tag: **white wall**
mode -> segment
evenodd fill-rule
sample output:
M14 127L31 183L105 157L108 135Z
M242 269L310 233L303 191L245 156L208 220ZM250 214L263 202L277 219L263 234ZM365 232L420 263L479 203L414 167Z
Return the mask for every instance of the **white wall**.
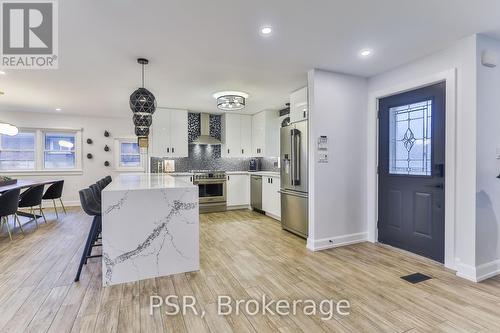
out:
M308 249L317 250L365 240L367 228L365 219L366 165L366 135L367 79L319 70L311 70L308 78L309 100L309 200L309 228ZM329 162L325 164L318 163L317 140L320 135L328 135L329 145Z
M369 92L371 96L376 95L378 91L386 91L394 87L452 69L456 69L456 106L455 115L456 134L451 139L455 139L456 146L454 166L455 170L455 202L453 203L455 220L455 263L459 275L472 279L475 274L476 260L476 228L475 224L476 208L476 98L476 36L471 36L455 43L442 51L375 77L369 79ZM368 135L368 163L367 167L368 181L367 201L369 206L367 213L368 226L374 226L376 218L376 173L375 168L377 156L376 139L376 116L369 114ZM452 213L447 209L447 214ZM447 178L447 183L451 180Z
M0 120L14 124L19 127L63 128L82 129L83 146L82 167L83 171L79 174L73 174L55 173L35 175L17 174L19 175L8 175L15 178L48 179L65 179L65 184L63 195L63 201L68 205L79 205L79 200L78 190L87 187L101 178L107 175L117 175L114 171L113 148L113 138L123 136L133 136L134 134L131 116L122 118L91 117L79 116L70 116L62 114L48 114L24 112L6 112L0 111ZM104 137L104 130L108 130L111 134L109 138ZM92 153L94 158L90 160L86 157L87 153ZM86 143L87 138L91 138L93 142L92 146ZM103 151L106 144L112 149L108 152ZM111 164L108 168L103 165L107 159Z
M495 52L500 60L500 41L483 36L478 36L477 43L478 54L477 61L477 154L476 165L477 169L476 186L477 190L476 197L477 202L476 213L476 222L477 226L476 237L476 264L481 268L479 274L487 274L495 271L500 274L500 229L499 225L500 217L500 179L496 179L500 171L500 160L496 158L500 153L500 67L491 68L481 65L481 53L486 50Z

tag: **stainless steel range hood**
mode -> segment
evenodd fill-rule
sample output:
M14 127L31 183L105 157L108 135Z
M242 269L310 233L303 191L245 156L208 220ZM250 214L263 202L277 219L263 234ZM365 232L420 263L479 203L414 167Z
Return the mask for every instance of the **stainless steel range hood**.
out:
M190 144L211 145L220 145L221 141L211 136L210 135L210 114L205 113L201 113L200 115L201 127L201 133L199 137Z

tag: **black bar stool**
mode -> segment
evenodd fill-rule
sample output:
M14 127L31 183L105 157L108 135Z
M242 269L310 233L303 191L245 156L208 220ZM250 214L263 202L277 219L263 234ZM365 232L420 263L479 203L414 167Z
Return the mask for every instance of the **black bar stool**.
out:
M56 218L58 218L58 212L56 206L56 199L59 199L61 205L65 214L67 214L65 207L62 200L62 195L64 184L64 180L62 180L54 183L49 186L43 195L42 200L52 200L56 215Z
M10 240L12 240L12 237L8 221L8 216L13 215L14 217L14 225L16 221L20 228L20 229L24 234L21 224L17 215L17 212L20 194L20 189L15 189L4 192L0 197L0 220L1 218L0 226L0 230L6 224Z
M36 216L34 207L38 206L38 208L46 224L46 219L41 206L44 188L44 185L37 185L32 187L20 194L20 199L18 207L21 208L30 208L30 214L32 214L38 228L37 214Z
M88 258L102 257L102 255L90 255L93 244L97 239L101 229L101 208L100 204L95 200L94 195L91 189L87 188L79 191L80 200L82 208L87 214L94 217L92 223L86 242L81 258L77 273L74 281L78 283L82 269Z

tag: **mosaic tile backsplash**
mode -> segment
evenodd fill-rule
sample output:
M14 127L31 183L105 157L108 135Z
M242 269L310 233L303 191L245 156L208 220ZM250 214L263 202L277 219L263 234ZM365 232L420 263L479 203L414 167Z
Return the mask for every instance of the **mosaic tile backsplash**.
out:
M235 171L244 171L248 170L249 158L221 158L221 147L216 145L209 146L205 145L189 145L189 157L183 158L151 158L151 172L155 174L158 170L158 163L166 159L175 161L175 172L187 172L193 170L212 170ZM278 164L278 158L262 158L261 161L262 171L279 171Z

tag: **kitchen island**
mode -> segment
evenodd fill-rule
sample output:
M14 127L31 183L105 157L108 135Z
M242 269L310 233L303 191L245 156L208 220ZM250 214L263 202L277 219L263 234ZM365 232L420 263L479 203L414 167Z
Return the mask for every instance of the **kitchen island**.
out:
M186 181L164 174L155 174L136 173L119 175L102 191L102 241L103 247L102 274L104 286L199 270L199 220L198 187Z

